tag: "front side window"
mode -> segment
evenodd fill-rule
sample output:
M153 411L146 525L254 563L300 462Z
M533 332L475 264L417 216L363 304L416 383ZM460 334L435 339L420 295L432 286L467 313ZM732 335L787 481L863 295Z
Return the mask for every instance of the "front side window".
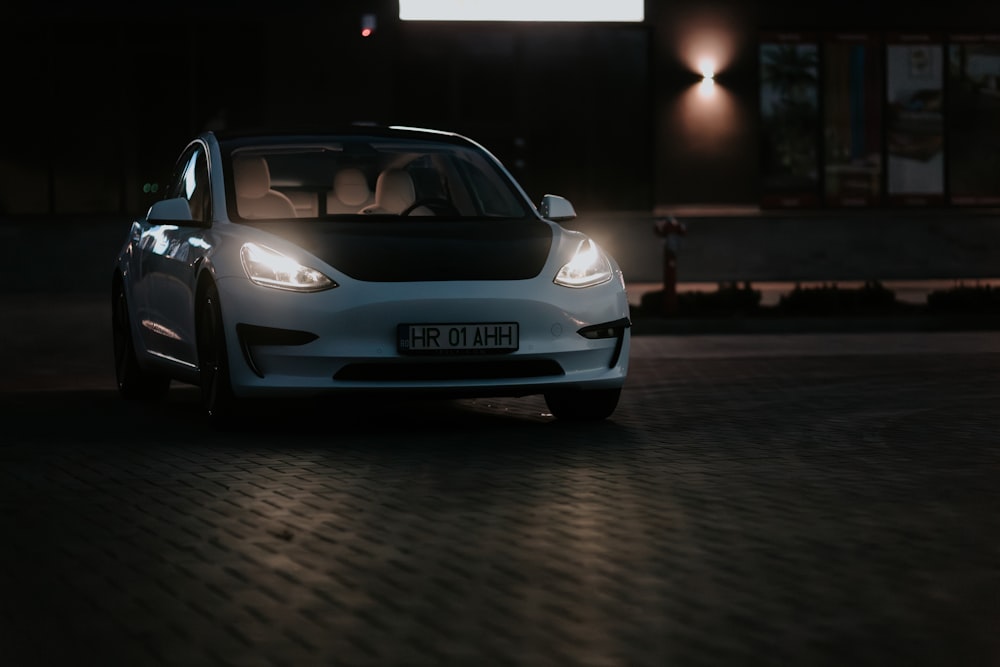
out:
M167 196L187 199L193 221L203 222L210 219L211 211L208 181L207 159L204 151L201 147L196 145L188 148L178 162L178 168L175 173Z

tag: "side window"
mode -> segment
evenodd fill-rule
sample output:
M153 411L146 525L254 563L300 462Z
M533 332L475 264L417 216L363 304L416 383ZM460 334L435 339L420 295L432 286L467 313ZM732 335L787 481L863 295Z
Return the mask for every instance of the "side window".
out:
M188 201L193 221L206 221L210 219L211 213L211 205L209 192L207 160L204 152L200 146L193 146L184 153L178 163L178 167L171 185L169 197L184 197Z

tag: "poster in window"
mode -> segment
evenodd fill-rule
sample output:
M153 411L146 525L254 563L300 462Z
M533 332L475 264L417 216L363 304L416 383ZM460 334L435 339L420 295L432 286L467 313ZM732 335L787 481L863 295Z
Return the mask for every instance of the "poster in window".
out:
M1000 35L951 35L949 41L947 122L948 132L947 169L949 197L951 203L956 205L993 206L1000 204Z
M944 90L943 43L940 37L929 34L898 34L888 36L886 45L887 155L887 193L890 202L903 205L930 205L944 203Z
M823 61L823 98L824 196L828 206L868 206L880 203L883 177L882 162L883 145L882 120L883 83L880 41L876 35L862 33L829 35L824 44Z
M761 205L765 208L791 208L817 206L820 200L819 159L820 118L819 107L819 43L813 35L795 33L762 34L760 44L761 182Z

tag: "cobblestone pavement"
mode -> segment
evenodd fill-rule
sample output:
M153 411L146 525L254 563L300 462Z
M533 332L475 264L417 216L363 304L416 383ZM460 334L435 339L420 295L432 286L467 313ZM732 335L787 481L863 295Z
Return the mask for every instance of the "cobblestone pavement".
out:
M312 410L261 410L244 430L206 431L191 390L178 386L157 410L123 402L94 371L106 365L102 357L60 376L40 358L19 392L8 375L0 399L4 428L0 458L0 665L596 665L1000 665L1000 337L993 333L636 337L629 383L613 420L588 427L554 422L538 398L432 403L351 402Z

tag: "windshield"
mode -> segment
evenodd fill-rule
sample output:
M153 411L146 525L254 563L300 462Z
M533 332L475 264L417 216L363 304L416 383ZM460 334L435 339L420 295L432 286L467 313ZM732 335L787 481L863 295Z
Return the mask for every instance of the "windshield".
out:
M327 140L272 140L266 143L240 145L228 154L227 198L232 220L305 218L322 219L342 217L373 216L387 218L435 216L439 218L462 219L524 218L530 212L521 194L491 157L477 149L443 142L371 137L343 137Z

